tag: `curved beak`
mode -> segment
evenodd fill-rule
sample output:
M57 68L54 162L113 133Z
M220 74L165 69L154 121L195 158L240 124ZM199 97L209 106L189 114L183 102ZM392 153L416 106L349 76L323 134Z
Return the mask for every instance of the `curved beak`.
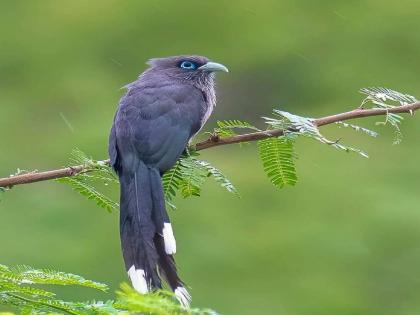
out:
M210 72L221 71L225 72L229 72L228 68L222 64L214 62L208 62L202 66L197 69L206 71Z

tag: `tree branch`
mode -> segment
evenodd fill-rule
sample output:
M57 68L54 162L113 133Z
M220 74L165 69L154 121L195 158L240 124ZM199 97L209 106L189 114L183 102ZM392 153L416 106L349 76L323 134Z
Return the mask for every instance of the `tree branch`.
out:
M36 171L28 173L15 175L4 178L0 178L0 187L9 188L15 185L25 184L71 176L84 172L93 171L91 167L83 165L69 167L55 170L40 172ZM420 109L420 101L412 104L399 106L393 108L385 109L373 108L375 109L365 109L359 108L354 110L325 117L314 119L313 122L318 127L342 121L359 118L382 115L390 113L412 113ZM231 137L221 138L216 135L212 135L208 139L194 145L195 150L198 151L218 146L244 142L248 142L262 140L271 137L277 137L283 135L286 130L282 129L273 129L264 131L232 136ZM102 160L97 163L110 164L110 160Z

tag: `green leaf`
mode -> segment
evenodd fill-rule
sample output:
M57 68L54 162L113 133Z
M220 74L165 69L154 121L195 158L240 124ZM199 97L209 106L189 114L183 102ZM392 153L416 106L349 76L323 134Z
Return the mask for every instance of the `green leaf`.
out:
M294 160L293 142L283 137L277 138L272 137L264 140L258 141L258 146L261 160L263 164L263 168L270 180L276 187L281 188L287 185L294 186L297 181L297 177Z
M35 269L26 265L22 265L12 268L10 268L4 265L0 265L0 279L6 279L15 284L44 284L67 285L74 285L92 288L105 291L109 288L106 285L86 279L80 276L68 273L66 273L49 269Z
M364 88L360 90L361 93L367 95L365 99L362 102L361 106L364 107L367 103L372 103L374 108L390 109L395 107L414 103L418 101L415 97L411 95L398 92L391 89L386 88L382 87L372 87L368 88ZM394 128L395 136L393 144L399 144L402 140L402 133L400 129L400 126L403 120L403 116L393 113L387 113L384 121L375 123L378 125L385 125L390 124Z
M247 129L256 131L260 131L259 129L247 122L238 120L221 120L216 122L218 128L215 129L216 134L223 138L228 137L235 135L236 135L235 129Z
M340 121L335 123L338 125L340 126L338 127L351 128L356 131L364 133L370 136L375 138L378 137L379 134L376 132L366 128L356 125Z
M162 183L166 202L173 206L170 207L174 207L171 203L171 202L175 197L178 190L180 186L180 182L182 181L182 174L181 170L182 166L180 162L180 160L178 160L176 164L162 176Z
M212 315L217 313L210 310L190 309L185 309L175 298L173 292L159 291L143 295L139 294L127 284L122 285L116 300L100 301L72 302L65 301L57 298L55 293L36 287L39 284L52 286L57 285L74 285L92 288L103 291L107 289L106 285L86 279L77 275L46 269L36 269L26 266L19 266L14 268L10 268L4 265L0 265L0 304L5 305L14 309L18 310L20 314L28 315L41 314L62 314L85 315L113 315L117 314L126 315L144 314L157 315L170 315L174 314L185 315Z
M11 281L9 282L4 282L0 281L0 293L17 293L15 294L21 293L34 295L39 296L47 297L51 297L55 296L55 294L51 292L41 289L22 285L21 283L16 284Z
M131 311L129 313L136 314L143 313L161 315L217 315L217 313L211 310L206 309L202 310L198 309L186 309L179 304L175 298L173 292L163 291L158 291L148 294L140 294L131 288L132 287L125 283L120 286L120 291L117 292L118 300L115 304L119 309Z
M180 161L181 167L180 169L182 181L181 179L179 188L183 199L191 196L200 196L202 186L207 178L207 172L200 167L195 163L196 159L192 156L182 157Z
M238 194L237 190L230 181L223 173L208 162L200 160L193 156L190 155L181 157L174 167L165 173L162 179L166 202L172 207L174 206L171 203L178 191L180 192L182 197L185 198L193 196L200 196L203 185L208 178L212 178L224 188L228 191L232 193ZM198 153L194 154L198 157Z
M108 197L96 190L96 188L87 182L84 174L56 179L57 182L67 184L80 194L84 196L88 199L95 201L98 206L103 208L111 212L118 209L118 203L115 202Z
M74 285L92 288L103 291L105 291L109 288L104 284L85 279L77 275L46 269L37 269L27 266L21 266L10 268L4 265L0 265L0 304L12 306L20 310L22 314L88 314L83 308L88 304L80 303L65 302L55 297L55 293L37 287L34 285Z
M198 167L207 172L206 178L207 177L212 177L216 182L220 184L221 187L225 189L229 192L239 196L239 194L237 190L230 180L218 169L210 164L209 162L203 160L193 159L193 161Z
M367 102L372 102L376 104L381 107L394 107L394 105L389 104L385 103L389 101L399 103L399 105L405 105L414 103L418 101L415 97L411 95L398 92L388 88L382 87L370 87L366 88L361 88L360 93L367 95L362 104L362 105Z
M99 191L96 187L99 183L103 183L106 187L110 184L118 184L119 182L116 176L109 165L107 165L102 161L97 161L90 158L83 152L77 148L72 151L70 161L70 165L83 165L86 171L73 176L56 179L57 182L69 185L74 190L88 199L93 200L100 207L104 208L110 212L118 209L119 204Z

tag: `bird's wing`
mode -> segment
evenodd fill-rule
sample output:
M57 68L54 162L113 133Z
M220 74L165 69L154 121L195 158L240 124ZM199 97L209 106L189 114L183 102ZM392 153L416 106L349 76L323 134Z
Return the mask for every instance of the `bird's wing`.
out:
M116 152L120 151L127 163L131 163L130 159L136 156L148 165L153 165L164 171L168 169L174 164L185 148L191 136L200 129L207 105L200 90L188 85L172 85L154 87L146 87L130 90L121 101L114 125Z
M110 163L113 168L117 171L119 169L118 162L118 154L116 140L115 121L115 116L114 118L114 122L111 129L109 137L108 147L108 151L110 159Z

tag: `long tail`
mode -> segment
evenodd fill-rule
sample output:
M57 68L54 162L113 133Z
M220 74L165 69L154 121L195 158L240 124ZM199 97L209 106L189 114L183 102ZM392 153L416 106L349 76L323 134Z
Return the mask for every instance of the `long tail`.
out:
M171 224L166 209L165 204L164 193L160 174L158 170L152 169L150 174L151 176L151 181L153 205L153 219L157 228L158 233L155 235L154 242L159 258L158 260L159 270L166 280L171 288L175 293L175 295L182 305L188 307L192 298L186 289L185 289L183 281L178 276L175 262L173 255L176 251L176 243Z
M168 215L166 211L163 190L159 171L148 167L140 161L137 168L134 172L127 172L123 169L119 171L121 189L120 206L120 226L121 244L127 272L134 287L139 293L146 293L152 290L161 288L162 286L158 271L164 276L180 302L185 306L189 305L190 297L182 282L178 276L173 255L176 251L176 245Z
M143 162L139 162L136 170L132 172L127 171L123 169L119 172L121 192L120 199L120 231L121 243L126 269L134 287L139 293L148 293L152 288L161 288L161 282L157 273L157 267L158 255L153 241L156 230L152 217L153 206L151 194L150 175L150 171Z

